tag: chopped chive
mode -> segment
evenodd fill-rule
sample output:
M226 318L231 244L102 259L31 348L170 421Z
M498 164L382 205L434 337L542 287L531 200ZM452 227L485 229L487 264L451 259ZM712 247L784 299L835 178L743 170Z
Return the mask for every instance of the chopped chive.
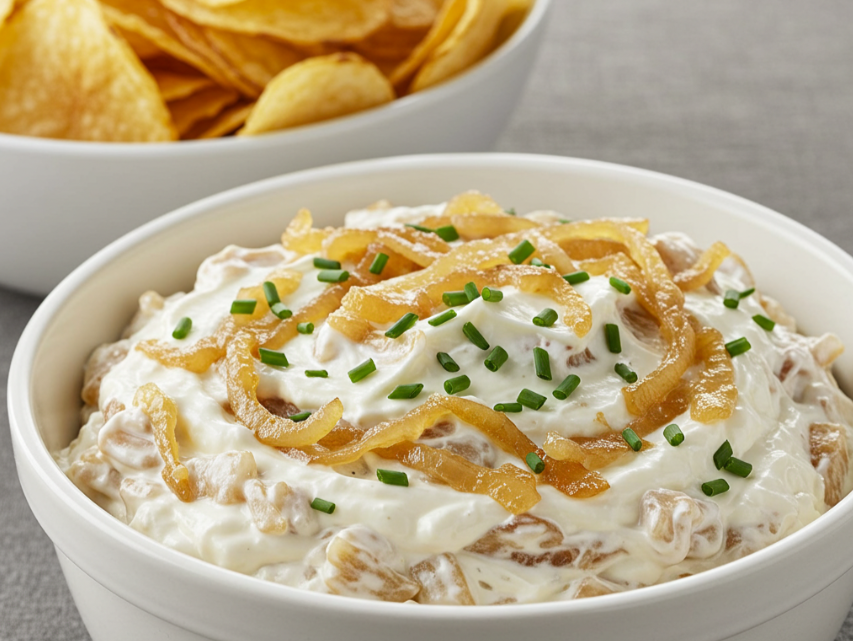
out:
M369 272L376 275L381 274L386 264L389 259L389 255L382 253L377 253L373 260L369 269Z
M292 311L287 308L283 303L280 302L272 304L270 308L273 314L279 318L283 320L290 318L292 315Z
M684 435L678 425L673 423L667 426L664 430L663 435L670 445L675 447L681 444L684 440Z
M559 218L558 221L559 223L564 224L568 224L572 222L572 220L571 219L563 218Z
M730 309L734 309L738 307L740 299L740 294L736 290L730 289L725 292L725 293L723 302L724 306Z
M751 464L731 456L724 466L725 470L743 478L747 478L750 474L753 468Z
M625 428L622 432L622 436L626 443L630 446L633 451L640 451L642 448L642 441L633 429L629 428Z
M496 346L485 359L484 364L487 369L493 372L497 372L500 368L508 359L508 353L500 346Z
M349 271L338 269L321 270L317 276L317 280L321 282L334 283L338 283L345 282L349 277Z
M341 270L341 264L339 261L318 257L313 258L313 264L315 268L326 270Z
M409 484L407 474L403 472L381 469L376 470L377 477L381 482L386 484L407 487Z
M328 378L328 374L327 370L305 370L305 376L311 378Z
M713 461L715 466L718 470L723 468L731 458L733 454L733 451L731 445L728 440L725 440L721 446L716 451L713 455Z
M191 318L187 317L182 317L178 322L175 328L172 333L173 338L178 339L184 339L190 333L192 326L192 322Z
M629 284L623 280L616 277L610 277L609 282L611 286L619 292L626 295L631 292L631 288Z
M443 324L451 320L457 316L457 314L453 308L431 318L427 321L430 325L435 327Z
M755 288L754 287L743 291L739 295L741 299L748 297L754 293L755 292Z
M297 323L297 329L298 333L303 334L312 334L314 330L314 324L310 322Z
M531 409L538 410L542 407L547 399L543 396L526 388L522 389L517 398L517 402Z
M728 483L723 479L718 479L701 484L701 488L704 494L710 497L721 494L728 491L730 489Z
M443 303L449 307L459 306L468 304L469 300L465 291L451 291L449 292L445 292L442 296Z
M503 297L503 293L497 289L493 289L488 287L484 287L481 293L483 300L489 302L495 303L500 301Z
M422 225L414 224L405 224L405 226L425 233L435 233L433 229Z
M494 410L499 412L510 413L517 413L522 411L523 407L520 403L514 402L508 403L499 403L494 406Z
M776 323L771 319L767 317L760 314L756 314L751 318L761 327L767 331L773 331Z
M408 312L401 317L390 329L385 332L385 336L390 338L395 339L414 326L418 319L418 315L411 312Z
M584 271L578 271L573 273L562 276L570 285L575 285L589 280L590 278L588 272Z
M372 358L371 358L348 371L348 376L352 383L357 383L376 371L376 367Z
M580 377L574 374L569 374L562 382L552 393L554 397L560 400L565 400L572 394L579 385L581 381Z
M545 349L538 347L533 348L534 363L535 371L538 378L549 381L552 379L549 354Z
M470 387L470 378L465 375L460 375L460 376L449 379L444 382L443 386L447 394L455 394L464 391Z
M545 467L544 461L540 458L536 452L531 452L526 455L525 460L529 468L536 474L540 474L544 471Z
M472 302L481 296L475 283L473 282L467 282L464 287L464 291L469 302Z
M631 384L635 383L638 379L637 374L626 365L622 363L617 363L614 368L614 371L622 378L627 382Z
M459 366L449 354L440 351L437 355L437 360L446 371L451 372L457 372L461 369Z
M257 305L257 300L253 299L239 299L233 301L231 305L230 312L231 314L252 315Z
M750 350L751 346L747 339L745 337L741 337L724 345L730 356L734 357L744 353Z
M518 215L517 214L515 208L506 208L508 209L504 209L504 212L509 215L514 216Z
M260 361L265 364L280 367L288 367L289 363L284 353L263 348L259 348Z
M550 308L545 308L535 316L532 319L533 324L539 327L550 327L555 323L558 318L558 313L554 310Z
M531 242L525 239L510 251L508 255L512 263L517 265L522 263L535 252L535 248Z
M274 283L270 281L265 281L262 286L268 305L272 308L276 304L281 302L277 289Z
M538 258L533 258L530 262L531 265L545 268L549 268L552 266L550 265L545 263L541 260Z
M483 336L471 322L466 322L463 326L463 333L474 345L483 350L489 349L489 344Z
M308 411L304 411L290 416L289 419L294 422L301 422L305 420L311 416L312 412Z
M328 514L333 514L336 508L336 504L332 502L319 498L315 498L310 502L310 507L315 510Z
M422 392L424 385L419 383L415 384L399 385L389 394L387 398L392 400L409 399L415 398Z
M459 239L459 234L456 228L452 225L447 225L435 229L435 233L440 237L447 242L455 241Z
M616 354L621 353L622 350L620 334L618 325L614 324L605 324L605 334L608 347L610 352Z

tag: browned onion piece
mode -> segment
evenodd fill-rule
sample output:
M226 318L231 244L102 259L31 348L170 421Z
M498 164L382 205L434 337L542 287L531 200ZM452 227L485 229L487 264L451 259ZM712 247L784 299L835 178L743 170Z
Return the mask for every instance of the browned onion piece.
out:
M734 384L735 376L732 360L726 349L723 337L719 331L710 327L704 327L696 333L697 351L697 359L703 366L697 377L691 384L691 397L690 408L691 418L703 424L730 418L735 408L739 392Z
M720 265L730 254L730 250L724 243L717 241L704 252L693 266L675 275L674 280L682 291L692 291L708 284L713 277L715 272Z

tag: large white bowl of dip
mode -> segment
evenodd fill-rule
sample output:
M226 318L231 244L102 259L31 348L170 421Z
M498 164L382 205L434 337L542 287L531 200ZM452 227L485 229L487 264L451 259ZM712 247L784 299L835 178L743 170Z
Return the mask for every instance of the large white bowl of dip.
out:
M152 288L164 293L190 289L198 263L227 244L262 246L274 243L295 210L310 206L317 225L339 224L345 211L384 198L403 206L437 202L474 187L519 210L554 209L570 217L641 216L650 218L652 232L679 229L704 246L722 238L746 260L764 291L782 302L809 335L831 330L850 346L853 338L853 259L827 240L784 216L725 192L669 176L611 164L555 157L495 154L401 157L339 165L274 178L213 196L144 225L104 249L74 271L47 298L22 335L11 366L8 389L10 422L20 480L32 510L53 542L76 603L93 639L258 640L294 638L388 641L404 636L412 641L471 638L507 641L530 636L540 639L593 638L602 641L637 639L709 641L833 641L853 601L853 499L849 496L801 530L743 559L673 582L590 599L539 604L480 607L425 606L367 601L301 591L225 570L160 545L107 514L80 492L57 466L50 453L66 446L78 432L83 363L96 345L117 338L134 311L139 293ZM836 363L836 377L848 394L853 388L853 353L847 351Z

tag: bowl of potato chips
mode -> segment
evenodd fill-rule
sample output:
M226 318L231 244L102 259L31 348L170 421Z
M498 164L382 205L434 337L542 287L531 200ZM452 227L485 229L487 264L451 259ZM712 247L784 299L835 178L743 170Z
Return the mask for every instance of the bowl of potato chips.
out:
M0 284L44 294L77 264L110 241L157 215L217 191L266 177L328 163L398 154L489 149L505 126L521 94L540 42L551 0L89 0L0 0L0 168L9 223L0 245Z

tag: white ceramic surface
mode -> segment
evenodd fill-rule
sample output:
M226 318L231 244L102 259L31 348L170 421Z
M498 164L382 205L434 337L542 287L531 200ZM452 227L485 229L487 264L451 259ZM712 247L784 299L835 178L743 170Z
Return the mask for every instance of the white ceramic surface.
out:
M402 154L489 150L497 140L522 93L540 44L551 0L537 0L525 22L502 47L472 69L449 82L361 114L255 138L229 138L168 144L131 144L68 142L0 134L0 285L45 294L82 261L119 236L160 215L195 200L246 183L292 171L338 162Z
M703 245L722 238L748 261L762 289L782 300L810 334L832 330L853 346L853 258L817 234L766 208L712 188L651 172L597 162L550 157L493 154L409 157L360 162L308 171L265 181L212 197L148 224L109 246L75 271L44 302L21 337L9 375L9 413L18 471L27 498L39 522L53 541L76 602L95 641L158 639L235 641L297 639L370 641L456 639L516 640L521 638L659 641L833 641L853 598L853 497L849 497L812 524L780 542L734 563L671 583L613 595L571 602L467 608L380 603L304 592L233 573L172 551L132 530L96 507L61 473L48 452L67 444L76 432L83 362L96 343L115 339L133 312L137 295L151 287L165 294L190 286L199 260L230 242L252 246L273 243L298 207L311 207L320 225L338 222L345 210L383 198L409 205L440 201L466 189L477 188L520 210L554 208L574 218L608 215L649 216L653 231L683 229ZM853 350L838 361L839 380L849 392L853 387Z

